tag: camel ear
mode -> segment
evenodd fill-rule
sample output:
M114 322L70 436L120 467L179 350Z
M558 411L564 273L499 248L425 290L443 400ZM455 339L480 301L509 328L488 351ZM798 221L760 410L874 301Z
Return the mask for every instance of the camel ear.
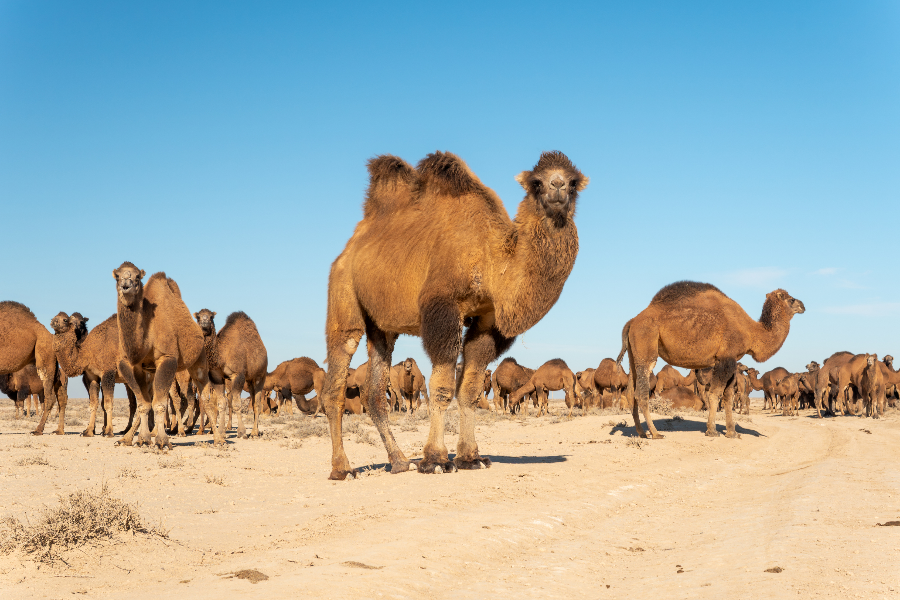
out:
M87 323L89 320L89 318L85 317L82 319L83 323Z
M195 320L199 321L199 314L200 313L197 312L193 313Z
M214 310L212 313L212 317L215 317L217 313Z
M523 171L514 178L526 191L529 191L528 184L528 180L531 174L531 171Z
M590 178L586 176L582 176L578 181L576 185L576 190L580 192L586 188L590 182Z
M786 299L786 295L784 291L779 290L776 294L776 297L781 300L785 300Z
M140 279L142 279L144 278L146 274L145 270L142 269L140 273Z
M112 272L113 276L116 281L118 281L118 274L117 269L114 269Z

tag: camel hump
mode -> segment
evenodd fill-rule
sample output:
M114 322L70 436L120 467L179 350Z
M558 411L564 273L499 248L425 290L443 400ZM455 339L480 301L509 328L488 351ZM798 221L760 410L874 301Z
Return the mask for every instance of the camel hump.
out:
M7 311L24 313L28 315L32 318L36 319L36 318L32 311L26 306L18 302L14 301L2 301L0 304L0 310Z
M243 311L235 311L228 315L225 325L226 327L241 320L246 321L253 323L252 319Z
M417 182L417 174L414 168L401 158L391 155L380 155L368 161L367 166L369 173L369 185L364 205L364 217L379 214L387 214L394 210L411 202L414 196L414 192Z
M719 289L711 284L691 281L678 281L664 287L658 291L651 301L651 304L669 304L684 299L690 298L699 294L710 291L724 295Z
M480 180L462 159L452 153L438 151L428 155L418 163L417 168L422 194L429 192L441 196L460 197L470 195L476 195L481 197L492 211L499 211L501 204L500 200L492 190L483 184Z

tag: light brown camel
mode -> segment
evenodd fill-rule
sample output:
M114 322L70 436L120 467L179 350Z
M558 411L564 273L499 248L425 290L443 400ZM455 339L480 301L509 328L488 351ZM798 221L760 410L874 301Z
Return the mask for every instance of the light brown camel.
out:
M268 362L267 352L253 320L242 311L230 313L221 331L217 331L214 319L216 312L204 308L193 314L203 333L203 341L206 353L210 382L219 395L219 429L226 431L226 400L228 416L228 428L230 428L234 402L237 397L238 415L237 437L242 438L247 437L242 415L240 395L246 384L250 395L250 405L253 412L253 427L249 437L259 437L258 423L263 401L263 390ZM231 384L224 390L226 379Z
M450 153L437 152L424 158L415 169L397 157L382 156L369 161L370 182L362 220L331 269L326 334L328 354L325 400L333 446L331 478L342 479L352 472L341 438L342 401L347 369L362 335L366 334L369 357L369 413L384 442L393 474L408 470L410 465L390 431L385 394L394 343L399 333L420 336L433 367L430 383L430 431L418 469L424 473L491 466L478 452L474 427L475 404L486 366L509 348L515 337L535 325L555 304L572 269L578 249L578 236L573 220L577 195L589 181L561 152L544 152L533 170L520 173L517 179L527 193L512 221L498 196L481 182L462 160ZM465 368L459 391L460 432L455 461L450 463L444 440L444 414L454 394L454 367L461 351Z
M320 410L325 371L313 359L304 356L280 363L274 371L266 375L264 386L264 395L268 397L269 393L274 389L278 405L278 414L293 414L293 401L298 409L305 414L315 416ZM315 390L316 396L307 401L305 396Z
M643 412L651 437L661 438L650 417L648 402L649 392L649 375L659 357L674 366L695 369L713 368L712 385L707 397L709 410L706 436L719 436L715 428L716 399L723 396L726 415L726 437L737 437L732 412L733 383L737 360L749 353L758 362L765 362L780 349L788 334L792 316L806 311L802 303L781 289L768 293L759 322L752 320L738 304L710 284L682 281L663 287L654 297L648 307L624 326L622 335L623 345L617 363L628 350L636 401L632 410L637 436L643 436L638 409Z
M589 368L575 373L576 379L576 394L581 400L582 411L589 410L600 405L600 395L597 390L594 378L595 368Z
M124 379L118 374L118 330L117 315L113 315L92 330L80 342L78 338L80 331L86 331L87 318L76 312L70 316L61 311L51 321L51 326L55 332L53 336L53 344L60 366L67 377L76 377L80 375L90 398L90 415L88 423L81 435L89 437L95 434L97 413L100 393L102 392L102 406L104 414L103 436L110 437L114 436L112 422L115 383L124 383ZM130 408L129 422L126 430L132 426L136 407L136 398L133 391L126 386Z
M750 387L749 378L747 374L748 367L739 362L737 365L737 369L735 377L734 408L740 414L749 414L749 393Z
M773 388L773 393L776 398L780 399L782 410L782 416L795 416L797 413L799 396L800 394L799 387L800 373L789 373L786 376L777 380Z
M32 363L12 374L0 375L0 393L5 393L14 403L16 420L22 416L28 417L37 414L39 408L43 408L44 398L43 384L37 373L36 366Z
M495 409L499 412L514 411L515 407L509 402L510 395L527 383L534 374L534 370L518 364L514 357L506 357L497 367L492 375L492 392ZM523 400L527 403L532 399L530 394Z
M368 360L355 369L348 369L348 374L345 391L345 410L353 414L362 414L368 411L368 396L367 392L369 383L368 370Z
M488 395L491 391L492 385L492 371L489 369L485 369L484 375L484 379L480 395L478 401L478 407L484 410L491 410L491 406L488 402ZM492 409L496 411L497 407L496 400Z
M203 342L203 332L194 320L181 297L180 288L162 272L153 274L144 285L145 272L127 261L112 272L116 281L117 297L117 320L119 332L118 372L138 398L138 409L135 422L119 443L131 446L135 432L140 429L138 444L152 444L148 413L151 409L148 370L154 370L153 385L153 411L157 425L155 442L161 448L172 448L164 425L169 390L178 370L188 370L200 396L201 408L210 420L216 444L225 444L224 434L216 425L216 399L210 396L207 358Z
M858 354L841 361L832 361L829 365L829 378L836 395L835 403L840 409L841 414L851 414L858 415L862 407L861 403L863 399L860 393L859 383L861 380L863 371L867 368L868 363L867 354ZM858 392L859 399L854 401L854 389Z
M770 409L774 411L777 407L776 405L780 402L780 397L775 390L777 382L791 374L784 367L777 367L763 374L760 380L763 386L764 396L763 410Z
M393 392L391 399L392 408L399 410L403 405L407 406L408 414L412 414L421 405L420 394L424 396L427 405L429 401L425 380L415 360L408 358L393 366L390 373L390 385Z
M843 415L843 405L840 399L835 398L835 402L840 408L832 406L832 385L836 386L838 383L838 374L841 366L853 358L855 354L845 351L840 351L835 353L823 362L816 373L816 389L815 398L817 414L817 418L821 418L823 405L826 413L836 414L836 410L840 410ZM834 378L832 381L832 372L834 372Z
M663 390L658 396L663 400L669 402L674 409L685 409L702 410L704 404L700 397L695 394L690 387L681 386L677 386Z
M687 376L684 376L670 365L665 365L657 375L656 393L660 395L666 390L676 387L693 387L697 377L692 369Z
M54 383L58 378L56 357L52 343L52 336L27 307L15 301L1 301L0 306L0 374L13 374L29 364L34 363L43 388L44 396L44 405L41 419L33 434L41 436L52 405L59 403L59 423L55 434L64 435L64 419L67 397L64 384L61 388L62 394L59 398L54 390Z
M511 405L516 406L522 401L526 394L536 394L539 408L538 416L549 413L548 402L548 391L554 391L563 390L565 394L565 400L568 411L568 416L571 417L573 408L577 399L575 392L575 376L564 360L557 358L546 362L536 370L528 382L512 394L509 401ZM526 403L525 408L525 415L528 416L528 408Z
M595 387L601 395L607 391L612 392L614 399L614 403L620 406L625 406L622 402L622 394L628 386L628 377L621 365L619 365L611 358L603 358L594 372Z
M882 360L880 368L882 372L882 376L884 381L886 398L890 397L892 399L900 386L900 370L895 371L892 365L893 357L890 355L886 355ZM891 406L893 406L893 399L891 401Z
M877 358L877 354L861 354L847 364L850 368L850 383L856 389L861 400L864 404L867 417L877 418L883 416L885 395L884 382L884 376ZM861 364L861 368L856 368L857 362ZM848 393L852 394L849 388Z

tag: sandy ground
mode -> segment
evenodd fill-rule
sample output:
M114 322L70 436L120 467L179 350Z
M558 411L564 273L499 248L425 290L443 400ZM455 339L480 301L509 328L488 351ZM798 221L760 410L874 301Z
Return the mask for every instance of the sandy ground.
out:
M170 529L170 540L131 534L63 554L66 563L40 564L22 554L0 555L0 598L144 597L266 598L900 598L900 528L875 525L900 518L900 411L889 411L885 419L788 417L761 414L757 404L750 419L739 422L740 440L704 437L704 417L656 418L665 440L635 442L630 417L602 414L563 418L558 404L552 417L520 419L480 412L477 433L481 452L494 460L492 469L426 476L411 472L392 476L383 470L385 453L367 417L349 419L346 450L354 466L371 469L357 481L328 482L330 447L322 418L278 417L263 421L263 440L236 440L231 432L225 451L208 446L212 436L173 438L176 448L167 454L136 448L115 447L109 438L82 438L85 400L75 400L65 435L29 436L35 419L15 421L7 405L0 412L0 516L35 520L42 507L57 505L57 495L108 483L115 496L138 504L143 519ZM407 455L418 456L427 434L427 421L396 415L395 434ZM247 579L233 576L248 569L267 576ZM22 464L44 457L49 465ZM448 434L447 447L454 448L456 435Z

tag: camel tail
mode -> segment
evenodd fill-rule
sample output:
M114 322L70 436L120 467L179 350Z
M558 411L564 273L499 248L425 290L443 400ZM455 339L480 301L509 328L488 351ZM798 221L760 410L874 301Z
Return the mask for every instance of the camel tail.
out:
M622 333L622 347L616 361L617 366L620 366L626 351L629 349L629 343L628 341L631 323L633 321L629 320L623 328Z
M387 214L400 207L408 204L412 201L417 181L417 173L415 169L401 158L391 155L381 155L369 160L367 164L369 175L369 184L364 205L364 217Z

